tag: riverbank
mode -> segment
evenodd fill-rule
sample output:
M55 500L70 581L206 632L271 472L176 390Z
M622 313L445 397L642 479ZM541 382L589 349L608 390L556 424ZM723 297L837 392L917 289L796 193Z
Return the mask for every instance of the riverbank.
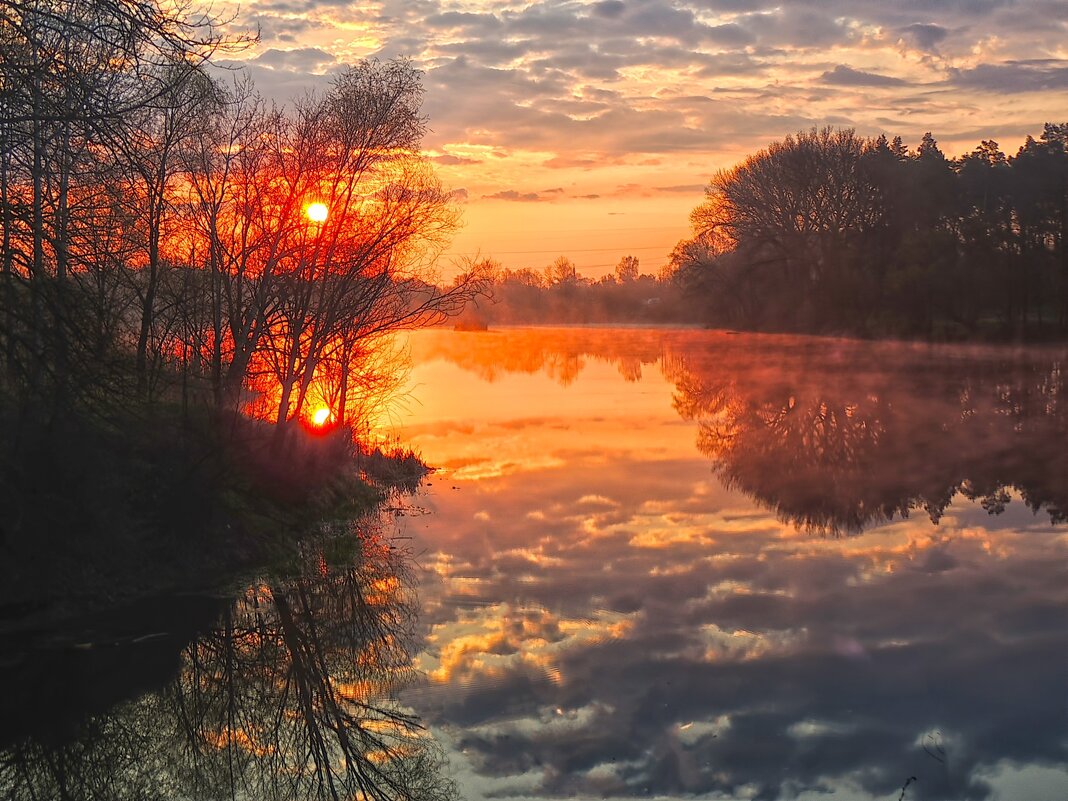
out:
M303 534L330 523L344 524L372 511L395 485L415 485L427 470L412 453L384 453L355 444L349 428L323 431L294 427L282 446L274 441L274 426L244 418L191 417L163 412L131 414L109 422L81 416L43 422L8 411L0 414L0 497L6 516L0 523L0 631L125 603L137 597L171 591L209 591L262 564L283 562L292 556Z

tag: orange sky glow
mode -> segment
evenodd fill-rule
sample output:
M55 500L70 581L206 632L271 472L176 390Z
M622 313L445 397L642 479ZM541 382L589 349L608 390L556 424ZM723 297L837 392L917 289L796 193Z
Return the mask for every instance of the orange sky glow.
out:
M237 9L234 26L261 31L258 46L240 56L263 94L281 103L327 84L333 74L361 58L409 57L424 72L425 108L431 130L424 147L463 209L464 227L446 251L441 266L478 255L495 257L507 267L543 267L563 253L589 278L608 273L624 254L638 256L643 272L656 273L677 241L688 234L688 218L712 172L791 132L823 125L854 127L861 135L900 134L911 147L930 129L948 155L958 155L993 137L1009 155L1068 106L1068 5L1054 0L903 0L894 4L869 0L552 0L530 4L508 0L385 0L367 3L253 0Z

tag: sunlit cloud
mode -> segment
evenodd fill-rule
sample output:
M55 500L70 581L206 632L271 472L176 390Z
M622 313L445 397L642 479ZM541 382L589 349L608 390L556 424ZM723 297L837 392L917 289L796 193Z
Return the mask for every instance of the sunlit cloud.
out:
M536 4L390 0L358 7L343 3L305 3L258 0L240 11L262 34L260 48L246 57L265 92L281 99L322 83L336 65L362 58L408 57L425 71L425 106L432 127L427 141L447 183L469 190L468 229L458 240L464 253L476 251L494 229L501 229L502 200L540 200L537 185L563 173L572 202L602 200L619 184L689 186L772 140L802 128L830 124L854 126L864 135L899 134L912 146L930 129L952 155L974 146L977 138L1000 138L1004 146L1015 149L1024 132L1036 133L1055 109L1068 107L1068 27L1063 3L1046 0L1024 3L1000 2L756 2L668 0L582 2L558 0ZM663 213L675 215L680 236L691 201L682 193L656 199ZM488 148L508 155L498 163L488 162L458 148ZM562 202L551 217L563 228L575 214ZM606 206L599 219L611 224Z
M419 666L426 671L431 681L463 685L488 681L509 672L531 670L555 682L561 681L558 657L562 651L625 637L633 624L626 616L606 611L598 611L594 617L573 619L558 616L543 608L534 607L518 609L505 604L480 608L446 624L435 626L426 637L432 647L420 659Z

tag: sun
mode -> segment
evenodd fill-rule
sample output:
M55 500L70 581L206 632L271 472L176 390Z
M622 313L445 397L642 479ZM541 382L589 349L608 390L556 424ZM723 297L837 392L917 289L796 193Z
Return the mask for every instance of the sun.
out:
M319 202L315 202L308 205L305 209L306 216L313 222L318 223L322 223L326 221L329 213L328 207L323 203Z
M324 426L332 416L330 408L323 405L315 410L312 415L312 421L315 426Z

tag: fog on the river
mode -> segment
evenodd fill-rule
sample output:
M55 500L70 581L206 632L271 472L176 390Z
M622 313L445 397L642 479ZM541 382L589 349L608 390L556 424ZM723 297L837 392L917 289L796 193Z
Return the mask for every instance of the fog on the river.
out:
M426 646L418 661L431 681L409 699L448 745L465 797L874 798L910 798L1063 798L1068 791L1064 690L1068 648L1064 518L1068 505L1064 352L948 347L705 332L590 328L415 334L414 400L402 434L442 469L419 502L432 513L410 526L428 574L422 589Z
M413 497L393 497L379 518L327 529L304 542L298 558L236 585L235 593L146 599L132 608L87 616L61 627L5 635L0 666L0 795L17 799L373 798L377 801L513 798L982 799L1061 801L1068 796L1068 716L1065 708L1068 590L1068 471L1064 350L916 345L662 329L548 328L465 333L435 329L410 336L414 373L395 433L438 469Z

